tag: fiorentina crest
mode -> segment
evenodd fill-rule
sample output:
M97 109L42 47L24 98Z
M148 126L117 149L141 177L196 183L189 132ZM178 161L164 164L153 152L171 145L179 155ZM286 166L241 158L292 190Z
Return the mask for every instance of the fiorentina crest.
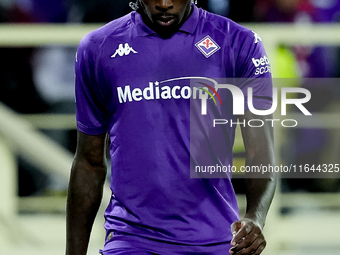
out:
M203 55L207 58L209 57L220 49L220 47L215 41L214 43L213 39L208 35L194 45L200 50Z

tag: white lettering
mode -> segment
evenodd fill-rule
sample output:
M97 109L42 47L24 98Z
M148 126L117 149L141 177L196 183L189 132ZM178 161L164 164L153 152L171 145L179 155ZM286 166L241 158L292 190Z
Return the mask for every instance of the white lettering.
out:
M262 127L264 125L264 121L260 119L252 119L248 121L248 126L253 127ZM250 125L252 124L249 124L253 122L260 122L260 125Z
M230 120L224 119L213 119L213 127L216 127L216 125L225 125L229 123L230 127L232 127L238 124L243 126L244 127L248 126L251 127L257 128L258 127L263 127L265 124L265 122L271 122L271 127L274 127L274 122L276 121L280 121L283 128L284 127L295 127L299 124L298 123L296 120L292 119L285 119L281 121L280 119L251 119L246 122L244 119L242 122L236 121L235 123L231 118ZM289 126L286 122L291 123Z
M234 122L232 121L234 120L230 120L230 127L232 127L235 123L235 125L240 124L238 125L243 125L244 128L246 125L246 121L244 120L241 122L238 121Z
M173 98L178 99L180 98L180 95L176 94L176 90L179 90L180 88L180 86L174 86L172 89L171 93Z
M127 97L131 103L132 99L131 94L130 87L128 84L127 86L125 86L124 94L121 87L118 87L117 89L119 101L121 103L126 102Z
M197 92L202 90L199 89L199 87L193 87L193 93L192 91L193 97L193 99L197 99Z
M281 123L282 126L285 127L295 127L299 124L298 123L296 120L292 119L285 119L287 120L283 120ZM287 125L284 125L284 122L288 122L286 121L294 122L294 125L289 125L291 126Z
M155 89L156 99L159 99L160 97L159 86L159 82L156 81L154 84L155 84Z
M164 99L171 99L171 91L169 86L164 86L160 89L162 90L161 94L161 98Z
M274 127L274 121L281 121L278 119L267 119L264 121L270 121L272 123L271 127Z
M142 100L142 96L143 94L141 89L137 88L135 88L132 92L132 96L135 101L139 101Z
M139 88L134 88L131 94L131 85L127 85L123 88L121 87L117 87L117 93L119 102L122 103L134 101L161 99L172 99L170 98L179 99L189 99L193 96L193 99L201 99L201 115L207 115L207 101L209 96L218 97L222 95L219 92L223 89L227 89L231 92L233 108L233 115L244 115L244 103L245 97L242 90L238 86L227 84L215 84L215 89L212 94L207 92L210 88L204 87L176 86L171 87L167 86L159 86L160 82L149 82L149 86L145 87L143 90ZM311 98L311 94L307 89L301 88L293 88L290 87L286 88L281 88L281 114L286 116L287 112L286 108L288 104L293 104L305 115L312 115L304 106L303 104L308 102ZM248 108L253 114L262 116L274 113L277 108L278 102L278 89L273 87L273 92L272 101L270 109L255 109L254 102L253 88L249 86L247 96L247 102ZM290 99L286 98L288 93L301 93L305 95L305 98ZM217 121L214 125L215 126L219 124L226 124ZM272 127L274 124L274 119L272 122ZM235 124L229 122L232 126ZM245 125L243 122L239 124Z
M217 125L223 124L227 124L228 122L228 120L224 119L214 119L213 122L213 127L215 127Z
M286 105L289 104L294 104L306 115L313 115L301 104L308 102L311 98L311 93L307 89L301 88L282 88L281 91L281 113L282 115L286 115ZM305 98L291 99L287 99L287 93L300 93L305 94Z
M153 83L151 82L149 82L149 87L146 87L143 91L143 97L147 100L155 99L154 98Z
M192 91L190 87L188 86L184 86L181 90L181 94L182 98L187 99L189 99L191 96Z
M221 88L225 88L229 89L232 94L233 100L233 114L236 115L243 115L244 113L244 95L241 89L236 86L227 84L217 84L216 86L216 90ZM203 99L202 101L204 101Z
M252 58L252 61L255 67L259 67L260 65L262 66L266 65L270 65L270 63L268 57L265 55L259 59Z
M255 75L264 74L270 72L271 74L271 67L269 66L264 66L266 67L257 68L255 72Z
M277 97L277 88L273 88L273 92L272 105L270 109L266 110L258 110L254 108L253 102L253 98L252 87L249 87L248 90L248 107L251 112L257 115L261 115L260 116L264 115L268 115L274 113L275 109L276 110L278 102Z

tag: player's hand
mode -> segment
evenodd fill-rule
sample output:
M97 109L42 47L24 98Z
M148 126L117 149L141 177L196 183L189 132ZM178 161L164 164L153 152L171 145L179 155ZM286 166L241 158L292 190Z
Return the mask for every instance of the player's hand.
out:
M233 235L233 238L231 242L232 247L229 251L230 254L244 255L248 255L252 254L256 255L260 254L264 249L266 245L266 241L262 232L262 228L261 224L251 219L245 218L241 220L236 222L231 225L231 231Z

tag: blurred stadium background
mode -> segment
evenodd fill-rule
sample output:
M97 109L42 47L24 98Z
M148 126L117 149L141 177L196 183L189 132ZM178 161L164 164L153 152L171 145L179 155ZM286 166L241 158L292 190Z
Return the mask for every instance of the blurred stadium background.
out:
M65 245L65 206L68 178L76 141L75 110L74 104L73 65L76 48L80 40L84 35L102 24L130 12L127 0L0 0L0 174L0 254L42 254L46 255L63 254ZM198 0L198 6L227 17L252 29L260 35L266 47L271 64L276 86L303 86L312 92L312 99L307 108L314 114L310 119L303 118L291 109L291 115L299 120L298 128L282 128L278 125L275 132L277 160L281 164L340 164L340 86L337 81L340 75L340 0ZM339 230L340 226L340 185L339 172L333 178L295 179L281 179L276 196L269 214L266 229L268 244L265 254L294 255L331 255L340 254ZM88 254L97 254L103 243L104 236L102 214L111 192L106 185L102 207L94 227ZM242 142L238 136L235 147L235 164L241 164L244 155ZM244 210L245 201L240 180L235 179L234 183L241 209ZM311 85L304 82L306 78L333 78L332 82L319 82Z

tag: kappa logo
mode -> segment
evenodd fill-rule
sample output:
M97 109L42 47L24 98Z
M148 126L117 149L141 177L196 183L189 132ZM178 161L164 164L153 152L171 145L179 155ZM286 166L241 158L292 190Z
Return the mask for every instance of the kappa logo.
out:
M259 35L253 31L252 31L254 35L255 39L254 43L256 44L260 41L262 41L261 37Z
M208 35L201 40L195 44L195 45L206 58L210 57L212 55L220 49L220 46Z
M111 56L111 58L115 58L117 55L118 54L120 56L129 55L131 52L137 54L135 53L139 53L136 51L131 47L130 47L128 43L125 43L123 48L123 44L119 44L119 46L115 53Z

